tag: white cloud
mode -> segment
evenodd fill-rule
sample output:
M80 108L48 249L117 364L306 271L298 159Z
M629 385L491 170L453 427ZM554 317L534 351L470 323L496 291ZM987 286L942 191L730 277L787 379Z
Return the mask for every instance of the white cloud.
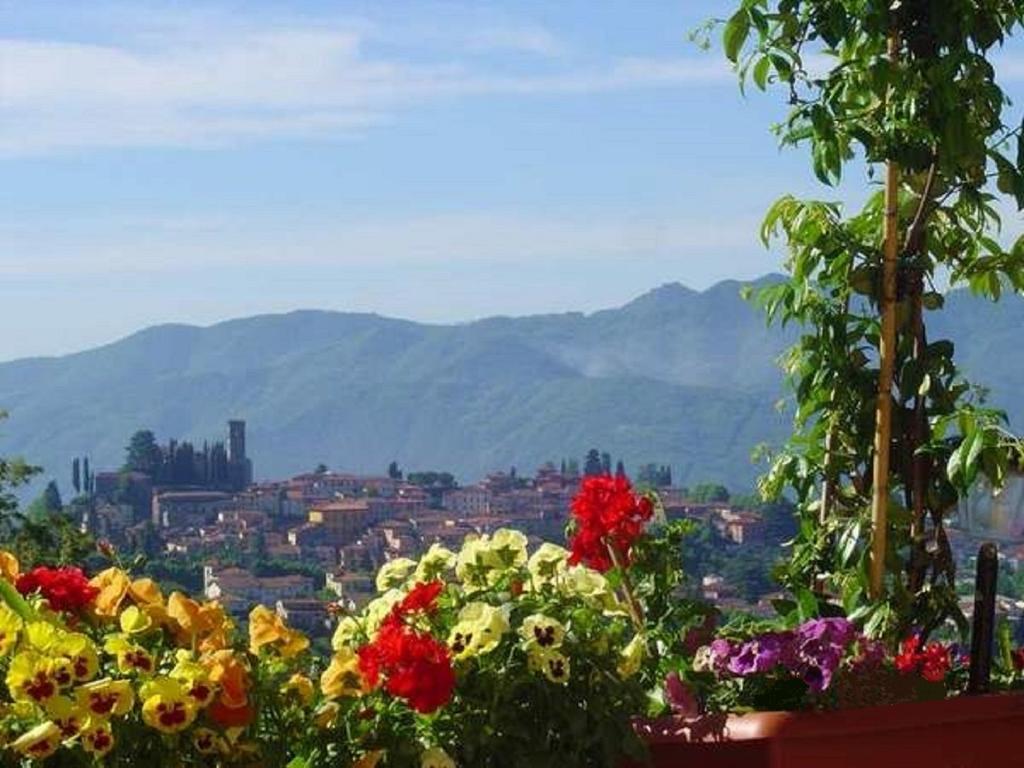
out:
M527 26L476 26L460 31L457 56L448 45L436 51L410 50L386 55L369 52L387 33L359 20L245 23L229 30L192 21L174 27L151 22L134 35L120 30L115 41L85 43L54 39L0 39L0 153L7 155L96 146L205 146L272 137L350 136L425 101L497 94L585 93L715 82L732 78L727 68L713 57L652 59L635 58L580 64L557 58L565 47L545 29ZM478 53L512 50L551 57L544 68L500 68Z

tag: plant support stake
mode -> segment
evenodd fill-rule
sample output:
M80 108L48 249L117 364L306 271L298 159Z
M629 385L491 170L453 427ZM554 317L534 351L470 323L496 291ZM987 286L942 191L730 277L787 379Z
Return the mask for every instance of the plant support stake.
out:
M971 643L968 694L982 694L988 692L989 688L993 646L995 615L995 601L998 572L998 555L996 545L988 541L979 548L977 563L975 596Z
M874 445L872 513L872 552L869 583L871 598L878 599L882 595L887 545L887 531L891 438L892 427L891 414L893 370L896 353L896 306L898 251L898 212L899 168L894 160L890 159L886 162L884 240L881 288L881 329L879 347L879 368ZM890 62L895 64L898 47L898 36L893 31L888 40L888 53Z

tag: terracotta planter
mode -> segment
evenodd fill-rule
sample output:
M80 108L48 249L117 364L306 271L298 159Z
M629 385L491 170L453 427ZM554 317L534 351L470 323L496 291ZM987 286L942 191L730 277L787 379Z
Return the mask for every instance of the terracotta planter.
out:
M641 727L649 744L654 768L925 768L1006 768L1024 765L1024 695L996 695L823 712L770 712L728 717L657 721Z

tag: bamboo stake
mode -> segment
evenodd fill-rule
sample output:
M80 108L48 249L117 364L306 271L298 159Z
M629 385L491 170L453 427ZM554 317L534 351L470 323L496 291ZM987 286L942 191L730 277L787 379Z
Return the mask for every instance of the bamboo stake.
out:
M873 534L869 584L871 597L877 600L882 593L887 545L887 528L889 493L890 454L892 426L891 413L893 370L896 353L896 306L898 251L898 208L899 168L891 158L886 164L884 240L881 289L881 331L879 349L879 372L874 445L872 513ZM889 62L895 62L898 48L898 39L895 31L890 34L888 45Z

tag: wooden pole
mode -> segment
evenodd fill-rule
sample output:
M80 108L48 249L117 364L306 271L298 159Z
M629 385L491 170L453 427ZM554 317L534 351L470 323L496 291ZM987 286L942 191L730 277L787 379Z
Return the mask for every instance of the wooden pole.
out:
M879 351L879 371L874 444L872 516L873 533L869 585L871 597L877 600L882 593L887 545L887 519L889 496L890 455L892 428L891 414L893 371L896 352L896 308L898 254L899 250L898 213L899 167L891 158L886 164L884 240L881 283L881 329ZM893 32L889 37L888 54L891 62L895 62L898 49L898 36Z
M996 546L988 541L980 547L977 561L976 584L970 657L968 694L985 694L989 691L993 646L995 619L995 602L998 574L998 554Z

